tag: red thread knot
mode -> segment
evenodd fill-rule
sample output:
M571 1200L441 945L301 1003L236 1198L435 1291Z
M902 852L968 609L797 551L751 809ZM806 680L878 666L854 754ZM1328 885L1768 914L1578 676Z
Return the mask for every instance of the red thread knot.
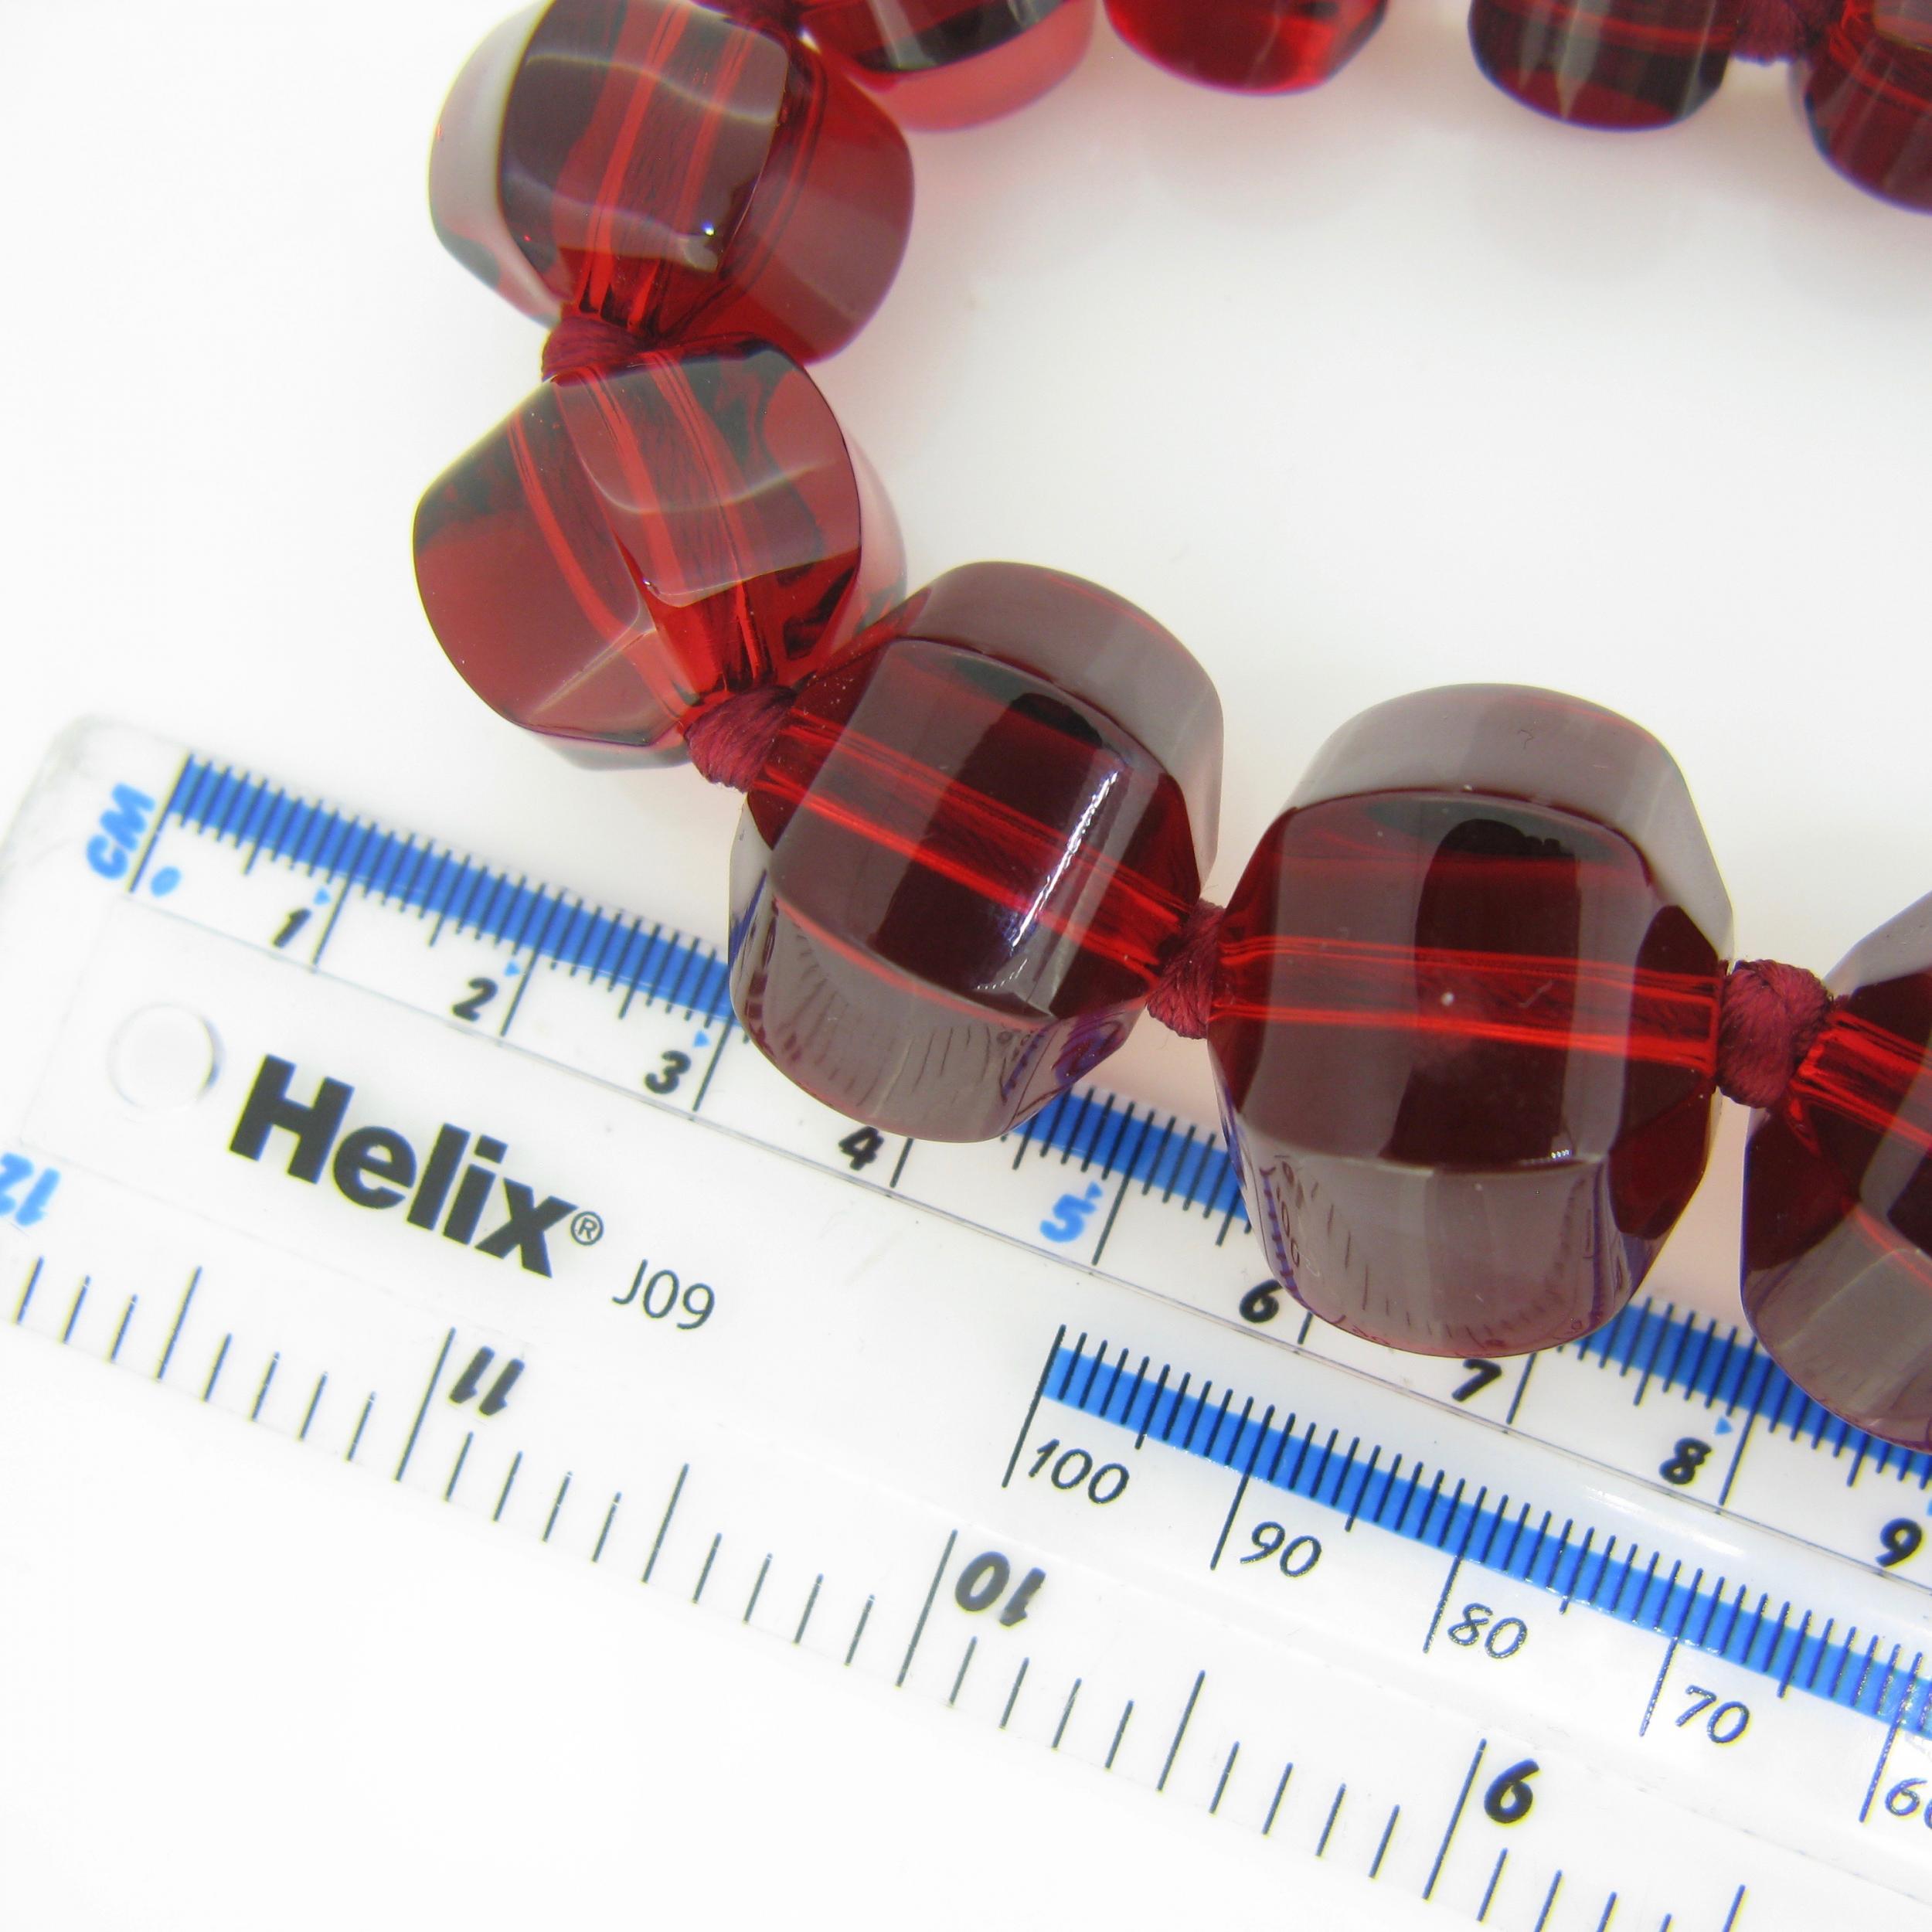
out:
M653 345L597 315L573 311L565 313L546 339L542 359L542 376L548 381L565 374L605 372L621 367L649 352Z
M1219 964L1219 938L1226 910L1202 900L1194 906L1178 944L1149 997L1147 1010L1154 1019L1184 1039L1201 1039L1207 1032Z
M1822 1028L1833 1002L1823 982L1808 971L1768 960L1734 963L1723 989L1718 1043L1717 1084L1727 1097L1753 1108L1770 1108L1782 1099L1794 1074Z
M1808 53L1828 29L1838 9L1835 0L1746 0L1733 51L1738 57L1764 63L1798 59Z
M708 706L683 728L685 742L693 767L708 781L747 791L760 772L796 696L794 690L782 686L764 685L726 697Z

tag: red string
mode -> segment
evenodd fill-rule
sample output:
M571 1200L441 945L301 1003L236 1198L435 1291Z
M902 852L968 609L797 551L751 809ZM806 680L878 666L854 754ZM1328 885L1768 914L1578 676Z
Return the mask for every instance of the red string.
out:
M1722 996L1716 1083L1726 1096L1750 1107L1764 1108L1777 1104L1823 1026L1834 1002L1821 980L1804 969L1765 960L1735 964L1727 977ZM1198 903L1148 1003L1151 1016L1183 1038L1199 1039L1206 1036L1211 1013L1224 910L1204 900Z
M1794 1073L1825 1024L1833 999L1821 980L1806 970L1768 961L1739 962L1733 966L1724 988L1719 1036L1717 1080L1720 1090L1741 1104L1758 1108L1773 1107L1782 1098Z
M546 381L566 373L604 372L621 367L648 352L651 345L596 315L573 311L566 312L552 330L544 345L541 373Z
M1194 1040L1204 1037L1207 1031L1219 961L1219 942L1226 910L1202 900L1193 908L1179 944L1150 996L1147 1009L1153 1018L1180 1036Z
M781 686L765 685L726 698L707 707L685 727L685 743L693 766L706 780L742 791L749 790L762 769L796 696L793 690Z
M1837 10L1835 0L1746 0L1733 53L1740 58L1760 62L1795 60L1807 53L1827 31Z

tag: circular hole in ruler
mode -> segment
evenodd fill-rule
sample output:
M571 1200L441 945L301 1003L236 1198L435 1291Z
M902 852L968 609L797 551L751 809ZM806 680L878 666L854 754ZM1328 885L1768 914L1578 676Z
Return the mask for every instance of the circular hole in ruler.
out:
M219 1066L219 1046L211 1027L199 1015L180 1005L157 1005L134 1012L119 1028L111 1043L108 1057L110 1077L116 1091L132 1107L149 1111L178 1110L192 1104L212 1084Z

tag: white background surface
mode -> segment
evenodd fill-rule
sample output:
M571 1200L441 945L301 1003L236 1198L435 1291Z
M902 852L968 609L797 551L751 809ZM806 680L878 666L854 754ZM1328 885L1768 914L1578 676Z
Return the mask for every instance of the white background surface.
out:
M1396 0L1393 19L1337 83L1305 99L1230 100L1169 81L1103 36L1074 81L1016 120L915 143L920 205L905 269L876 322L821 380L896 497L917 581L982 556L1035 560L1094 577L1147 606L1202 657L1229 713L1219 898L1319 740L1357 709L1418 685L1483 678L1553 684L1631 713L1685 765L1736 903L1740 948L1823 966L1932 883L1927 555L1932 543L1932 224L1860 196L1816 160L1777 73L1743 67L1690 124L1640 138L1564 131L1513 107L1475 74L1453 5ZM556 1923L1016 1924L1213 1909L1288 1924L1353 1922L1256 1847L900 1710L881 1711L752 1654L667 1660L606 1596L342 1490L270 1445L194 1430L83 1365L26 1348L0 1352L0 1925L26 1927ZM0 808L10 812L52 733L78 713L111 712L546 877L717 934L733 801L682 774L581 774L483 711L440 658L414 598L408 529L420 488L534 383L539 335L437 250L423 206L426 146L442 92L499 0L294 6L0 0L0 178L8 186L0 547ZM1658 1277L1668 1292L1732 1308L1736 1175L1723 1161ZM1112 1065L1115 1085L1207 1117L1204 1057L1149 1026Z

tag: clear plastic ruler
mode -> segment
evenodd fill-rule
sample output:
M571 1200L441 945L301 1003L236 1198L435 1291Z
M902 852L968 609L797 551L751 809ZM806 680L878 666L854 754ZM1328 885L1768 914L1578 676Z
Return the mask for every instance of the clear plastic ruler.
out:
M1853 1913L1870 1932L1922 1924L1932 1893L1932 1549L1923 1549L1932 1460L1876 1444L1826 1417L1735 1329L1643 1301L1581 1345L1505 1363L1400 1359L1314 1326L1267 1289L1222 1146L1204 1130L1083 1088L998 1145L948 1148L858 1131L790 1090L734 1032L715 948L128 731L91 727L61 747L11 834L0 879L0 1341L80 1352L209 1411L208 1427L273 1431L366 1489L416 1488L631 1596L672 1643L680 1618L721 1617L815 1672L872 1676L1073 1764L1139 1784L1377 1889L1501 1928L1767 1932Z

